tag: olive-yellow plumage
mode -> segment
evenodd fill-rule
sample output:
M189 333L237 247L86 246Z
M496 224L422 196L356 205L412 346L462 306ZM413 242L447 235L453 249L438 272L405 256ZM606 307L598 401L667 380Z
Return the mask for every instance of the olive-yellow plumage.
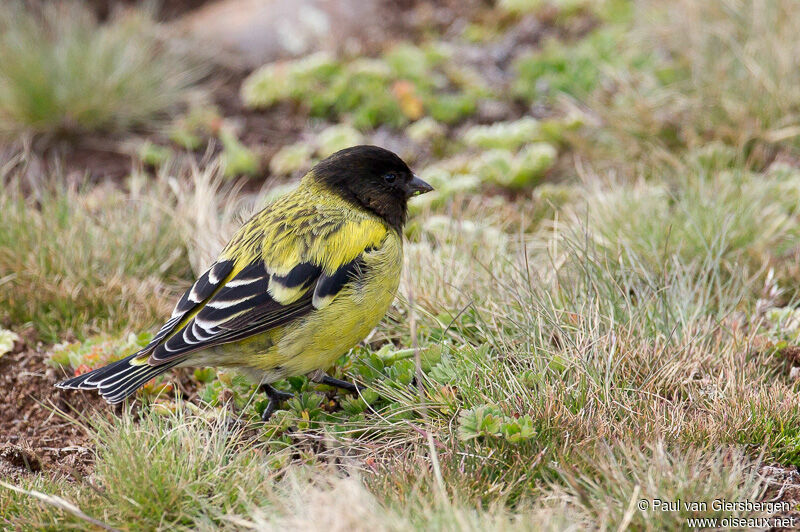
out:
M364 338L377 325L392 302L398 286L403 260L402 228L406 215L406 202L412 196L432 189L412 173L401 159L389 151L372 146L357 146L337 153L320 163L305 176L297 189L264 208L239 229L217 259L177 303L172 315L146 348L122 360L58 384L63 388L97 389L107 401L115 403L123 400L149 379L175 366L216 366L237 368L262 384L270 399L267 417L283 395L268 384L292 375L313 374L315 379L352 389L350 384L321 375L336 359Z
M339 267L361 256L365 266L363 277L344 286L335 297L321 303L318 309L298 320L238 342L216 346L207 353L198 353L202 365L238 366L255 375L263 373L268 384L287 376L302 374L329 367L340 356L365 337L378 323L395 297L402 266L402 237L373 214L350 210L342 201L331 199L326 205L317 207L326 220L338 222L328 227L324 238L295 231L291 238L282 238L281 245L265 250L253 249L252 253L262 255L268 271L285 275L296 264L309 261L321 264L324 272L333 273ZM275 210L262 211L240 230L219 258L232 257L231 247L241 238L246 238L249 227L264 226L275 232L276 213L295 209L299 198L320 196L312 183L303 182L297 193L280 201ZM278 291L273 289L269 293L274 298L280 297L282 303L291 303L302 295L298 289ZM234 268L234 272L251 261L241 260ZM312 232L312 224L300 228ZM321 246L324 241L329 247Z

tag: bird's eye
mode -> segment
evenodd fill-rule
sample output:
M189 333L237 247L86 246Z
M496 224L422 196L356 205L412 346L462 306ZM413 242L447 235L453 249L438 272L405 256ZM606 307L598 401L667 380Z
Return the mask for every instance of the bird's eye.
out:
M396 181L397 177L398 176L394 173L388 173L383 176L385 181L390 184L392 184Z

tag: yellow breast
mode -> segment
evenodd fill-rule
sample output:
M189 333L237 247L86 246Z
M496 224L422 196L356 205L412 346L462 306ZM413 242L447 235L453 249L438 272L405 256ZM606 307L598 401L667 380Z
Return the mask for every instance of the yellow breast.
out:
M305 319L287 327L276 343L274 353L266 357L269 365L274 361L287 368L288 374L302 374L329 367L338 358L366 337L369 333L382 319L395 297L402 268L402 238L394 232L389 232L381 247L363 255L365 266L363 276L347 284L329 306L309 314Z

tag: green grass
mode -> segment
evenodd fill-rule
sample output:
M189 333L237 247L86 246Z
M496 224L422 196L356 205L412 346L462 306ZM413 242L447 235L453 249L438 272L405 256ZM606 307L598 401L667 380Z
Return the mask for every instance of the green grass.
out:
M341 363L345 375L367 382L371 406L339 397L342 410L326 413L324 390L301 379L280 385L298 394L265 428L254 425L260 400L249 403L246 388L240 389L246 434L238 434L217 419L225 410L178 410L164 419L156 408L139 423L127 418L91 429L98 441L95 484L104 494L69 484L26 484L22 487L57 493L75 503L85 513L115 526L126 526L136 514L142 529L228 525L231 518L256 523L302 523L308 507L348 489L363 506L354 511L389 528L432 522L445 529L462 519L475 525L490 522L513 529L533 515L545 516L549 524L618 526L623 521L647 530L676 526L686 514L647 514L628 510L632 497L756 498L765 488L754 472L758 459L791 464L797 460L797 392L774 350L753 350L761 319L755 307L764 267L774 248L763 249L759 239L719 235L719 243L686 247L687 257L659 249L670 233L689 235L702 228L709 209L689 209L677 199L666 209L646 203L649 224L618 227L609 215L622 211L619 202L656 185L598 183L573 205L575 217L566 210L557 233L547 227L493 247L479 246L480 232L447 235L422 231L408 247L404 291L414 290L420 347L439 352L424 365L424 402L409 384L415 367L401 350L360 349ZM715 216L732 219L752 208L754 219L769 218L775 203L694 181L673 187L674 198L693 197L692 204L713 204ZM61 510L31 511L41 504L19 494L13 497L12 513L34 526L64 522ZM406 304L400 303L371 345L393 340L410 346ZM733 190L760 182L763 195L775 194L788 179L743 172ZM784 220L775 242L797 227L797 218ZM317 485L311 496L300 496L294 483ZM620 245L611 245L600 235L614 230ZM754 331L749 337L733 333L735 319L739 328ZM335 464L356 477L342 479ZM524 424L528 437L512 438ZM426 436L432 434L434 456ZM653 467L659 476L644 476Z
M191 272L179 221L172 217L163 201L164 195L156 192L126 194L111 187L100 187L90 191L73 189L61 184L47 184L33 196L23 194L19 179L10 175L5 180L4 194L0 198L0 271L5 272L0 283L0 321L18 326L32 324L41 339L49 343L58 343L71 336L83 337L88 334L129 330L156 325L169 310L178 278L184 284L190 280Z
M186 59L169 49L168 43L159 38L156 25L145 12L128 12L101 26L80 2L42 3L37 11L27 8L19 0L13 0L0 6L0 133L15 135L25 132L39 134L72 135L94 131L125 131L135 127L151 127L183 100L187 88L198 79L198 71L187 64Z
M148 414L136 421L128 414L114 422L94 421L92 427L97 439L97 467L91 480L82 480L87 487L35 477L22 480L16 491L0 490L0 517L11 517L16 526L39 529L80 529L87 525L85 518L34 497L29 492L54 493L90 518L125 530L241 528L316 528L321 521L335 529L369 526L382 530L405 530L413 527L437 530L468 529L529 530L535 519L543 529L559 530L565 527L607 526L627 522L640 529L655 530L677 526L692 512L646 516L629 510L630 499L659 497L669 500L755 499L764 489L748 458L734 450L723 450L706 453L697 450L669 451L659 444L640 449L640 445L620 443L603 447L580 471L574 466L565 466L554 480L542 485L539 500L518 504L514 513L500 503L478 508L460 493L463 481L448 487L447 496L431 488L434 483L423 462L401 456L393 469L366 470L340 465L307 452L304 462L286 470L264 443L255 442L232 418L179 414L160 415ZM397 485L403 485L403 496L397 497Z

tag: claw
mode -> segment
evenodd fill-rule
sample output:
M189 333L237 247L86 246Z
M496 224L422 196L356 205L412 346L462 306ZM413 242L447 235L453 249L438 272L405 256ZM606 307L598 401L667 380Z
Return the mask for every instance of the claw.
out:
M261 389L267 396L269 400L268 404L261 417L263 422L266 422L278 408L281 402L292 398L293 394L277 390L268 384L262 384Z

